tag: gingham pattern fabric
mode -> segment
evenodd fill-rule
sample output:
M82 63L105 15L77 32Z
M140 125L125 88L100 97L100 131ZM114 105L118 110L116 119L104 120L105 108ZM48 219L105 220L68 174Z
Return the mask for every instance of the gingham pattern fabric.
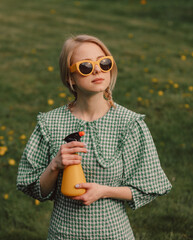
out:
M89 150L88 154L78 153L83 157L82 164L87 181L115 187L122 186L129 186L133 195L133 200L126 203L134 210L152 201L155 197L169 193L171 186L161 167L155 146L150 133L144 121L144 116L133 112L115 103L116 109L112 107L102 118L89 122L76 118L66 106L61 107L46 113L40 113L38 116L38 123L27 144L20 162L18 173L17 184L18 189L31 196L41 201L50 200L54 200L54 206L51 218L48 236L49 240L64 239L69 240L73 239L102 240L110 239L119 240L127 240L134 239L133 234L126 211L124 201L113 199L100 199L89 206L85 206L81 202L70 199L61 194L61 187L62 171L60 172L56 187L46 198L41 196L39 179L41 175L50 162L56 155L61 145L65 143L62 139L66 136L77 131L85 131L85 135L80 140L85 142Z

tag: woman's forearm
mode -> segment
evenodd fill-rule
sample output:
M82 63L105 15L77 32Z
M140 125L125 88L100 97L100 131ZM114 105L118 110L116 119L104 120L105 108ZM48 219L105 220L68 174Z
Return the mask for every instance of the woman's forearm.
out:
M59 172L59 170L55 170L53 166L53 163L52 160L46 169L43 173L40 178L40 185L41 193L42 197L46 197L54 188L55 187Z
M131 201L132 199L132 193L129 187L114 187L104 186L103 191L103 198L111 198L125 200Z

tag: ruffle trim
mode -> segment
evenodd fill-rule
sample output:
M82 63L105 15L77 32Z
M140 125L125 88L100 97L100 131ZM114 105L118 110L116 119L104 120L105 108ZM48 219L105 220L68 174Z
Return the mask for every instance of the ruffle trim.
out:
M110 157L106 158L103 157L102 151L100 143L100 139L98 133L98 131L96 127L92 125L91 127L93 131L93 135L91 135L92 140L93 142L93 146L96 157L97 160L100 165L105 168L112 166L116 161L118 159L121 157L124 146L127 140L128 135L131 134L132 127L133 127L136 121L143 120L145 117L145 115L137 114L135 114L132 118L124 127L124 129L122 129L120 134L118 138L118 143L117 147L114 151L114 152Z
M39 112L39 114L37 116L37 121L40 127L40 130L42 134L43 135L46 142L49 142L50 139L49 132L46 126L46 122L45 113Z

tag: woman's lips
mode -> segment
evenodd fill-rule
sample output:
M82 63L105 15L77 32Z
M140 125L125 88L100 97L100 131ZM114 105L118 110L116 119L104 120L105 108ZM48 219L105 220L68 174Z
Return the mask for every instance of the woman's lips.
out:
M105 80L102 78L96 78L91 82L96 83L100 83Z

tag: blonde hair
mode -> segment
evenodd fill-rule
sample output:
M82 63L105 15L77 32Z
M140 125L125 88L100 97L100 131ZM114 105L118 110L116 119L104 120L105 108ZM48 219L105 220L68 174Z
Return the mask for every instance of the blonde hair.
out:
M75 100L68 104L68 108L71 108L75 103L77 99L77 94L72 84L72 76L69 69L72 62L71 61L74 50L83 43L88 42L94 43L98 45L103 51L106 55L111 56L112 56L110 52L106 46L105 47L104 43L97 38L93 36L85 35L76 35L78 36L73 36L67 39L64 43L60 56L59 60L60 72L61 79L63 83L70 91L74 96ZM115 61L112 69L110 73L110 84L104 92L104 97L110 104L112 106L115 108L115 105L112 98L112 91L114 88L116 82L117 76L117 67Z

